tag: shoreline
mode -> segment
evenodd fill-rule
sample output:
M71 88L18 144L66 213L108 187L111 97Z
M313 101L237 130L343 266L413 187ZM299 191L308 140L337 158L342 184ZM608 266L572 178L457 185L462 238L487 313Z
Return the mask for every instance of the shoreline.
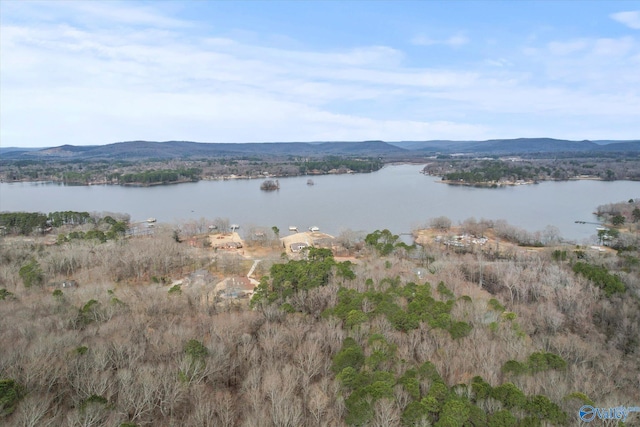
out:
M478 188L499 188L504 187L525 185L538 184L538 181L511 182L481 182L473 183L456 181L444 180L437 181L437 182L450 185L459 186L464 186Z
M147 187L199 182L200 181L219 181L242 180L256 180L288 178L310 176L335 175L367 174L379 171L375 171L357 172L352 170L340 171L334 169L329 171L321 173L310 173L290 175L268 175L256 176L240 175L204 176L196 180L182 180L170 182L141 183L137 182L125 183L115 183L104 180L85 183L75 182L66 182L61 180L43 179L37 179L33 180L29 179L15 180L0 180L0 183L44 183L59 184L73 186L86 186L101 185L131 187Z
M342 171L332 170L321 173L311 173L287 175L281 175L273 174L258 176L239 175L203 176L196 180L182 180L173 182L139 183L115 183L104 180L94 181L86 183L72 182L65 182L61 180L42 179L0 180L0 183L45 183L58 184L72 186L86 186L101 185L131 187L148 187L189 183L193 183L201 181L257 180L261 179L284 178L289 178L307 176L337 175L360 174L367 174L377 172L388 166L410 165L423 164L420 162L416 163L412 162L393 162L385 164L382 168L375 171L358 172L351 170ZM499 188L504 187L537 184L543 182L553 182L580 181L584 180L613 182L618 181L629 181L634 182L639 180L629 179L623 179L607 180L600 177L592 176L576 176L565 179L545 179L521 181L485 182L469 183L470 182L445 180L441 179L435 182L451 185L472 187L477 188ZM426 176L443 178L441 175L436 175L421 171Z
M519 181L483 182L477 182L473 183L461 181L446 180L442 179L435 182L457 186L463 186L479 188L497 188L515 186L538 184L542 182L556 182L579 181L602 181L606 182L627 181L634 182L638 180L627 179L606 180L600 177L586 176L578 176L565 179L546 179ZM429 176L440 177L437 175L430 175L425 173L425 175Z

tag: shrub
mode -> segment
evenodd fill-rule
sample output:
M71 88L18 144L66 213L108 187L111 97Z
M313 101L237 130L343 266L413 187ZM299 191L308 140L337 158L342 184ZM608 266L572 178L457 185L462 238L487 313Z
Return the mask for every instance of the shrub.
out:
M345 367L353 367L357 372L364 363L365 357L362 349L353 338L349 337L344 340L342 348L334 357L332 369L335 373L340 373Z
M13 299L14 299L14 294L6 289L5 288L1 288L0 291L0 300Z
M527 404L527 410L535 417L547 420L556 425L561 424L566 424L567 418L567 414L562 411L558 405L554 403L547 397L543 395L537 395L532 397Z
M475 400L481 399L485 399L491 396L492 392L492 388L490 384L485 381L481 376L477 376L472 379L471 386L472 390L475 395Z
M516 426L517 422L516 418L507 410L500 410L489 417L488 427L511 427Z
M528 373L531 374L544 371L551 369L558 370L564 370L567 366L567 362L562 357L552 353L546 352L533 352L528 358L526 362L519 362L514 360L510 360L505 363L502 368L502 373L511 373L516 375L520 375Z
M416 371L412 369L406 372L398 381L399 384L403 385L405 389L415 401L420 399L420 384L416 376Z
M518 375L526 373L528 370L526 365L515 360L509 360L503 365L502 370L503 373L512 373Z
M88 398L82 401L80 405L81 412L82 411L84 411L87 407L88 406L94 404L105 406L108 404L108 400L104 397L99 395L93 394Z
M561 250L557 249L552 252L552 256L553 260L558 261L565 261L567 258L567 251L565 250Z
M204 359L208 354L208 350L199 340L191 339L185 344L184 349L184 353L188 356L195 360Z
M352 310L348 313L345 325L350 328L354 326L358 325L367 321L368 319L366 314L360 310Z
M44 276L39 264L36 260L32 260L21 267L19 271L19 277L23 280L24 286L28 288L35 285L42 285L44 280Z
M580 274L593 282L597 286L602 289L607 297L611 297L614 293L623 293L627 290L624 284L617 275L610 274L606 268L601 266L593 265L583 262L578 262L573 266L573 270L576 274Z
M440 414L440 419L433 425L436 427L462 427L469 417L470 413L470 406L467 402L459 400L449 400L444 405Z
M564 398L565 402L566 400L575 399L579 400L582 404L587 405L595 406L595 404L588 396L583 393L579 392L572 392Z
M353 392L345 401L345 405L347 410L347 414L345 418L346 423L350 425L360 426L365 425L373 418L374 412L370 399L366 399L366 395L363 390L362 392Z
M24 391L22 387L12 379L2 379L0 382L0 418L7 416L14 412L18 403L22 398L24 394Z
M91 299L79 310L76 319L76 326L80 328L85 326L94 321L98 320L98 314L97 309L100 304L96 299Z
M428 410L427 406L423 403L419 401L413 401L408 404L403 412L401 417L401 421L404 426L410 426L423 425L420 421L428 419Z
M503 312L505 311L505 307L497 300L493 298L488 301L489 308L490 307L493 311Z
M437 288L438 293L443 297L447 298L448 299L452 299L456 298L452 291L447 288L444 282L443 283L442 281L438 283Z
M453 339L459 339L468 336L471 332L473 328L469 323L464 322L460 321L457 321L452 323L449 329L450 334Z
M506 408L510 409L515 408L523 408L526 403L526 397L522 391L518 387L511 383L505 383L493 389L492 393L492 397L502 402Z

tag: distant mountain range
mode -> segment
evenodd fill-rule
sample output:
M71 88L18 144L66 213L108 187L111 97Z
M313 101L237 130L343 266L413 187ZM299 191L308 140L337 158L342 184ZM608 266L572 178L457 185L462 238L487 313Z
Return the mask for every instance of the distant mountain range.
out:
M0 149L0 160L132 160L182 158L180 159L250 156L302 156L315 157L332 155L362 157L402 158L421 157L439 154L516 155L571 153L581 154L590 153L596 154L617 153L640 153L640 140L622 141L601 140L597 141L575 141L546 138L519 138L517 139L500 139L481 141L449 141L445 140L388 142L380 141L345 142L237 143L202 143L183 141L154 142L150 141L137 141L121 142L97 146L83 146L65 145L49 148L31 149L8 147Z

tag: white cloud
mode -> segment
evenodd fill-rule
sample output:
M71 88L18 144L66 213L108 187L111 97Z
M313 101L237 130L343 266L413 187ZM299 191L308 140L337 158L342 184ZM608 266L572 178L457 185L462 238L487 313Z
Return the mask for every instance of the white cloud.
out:
M640 11L623 11L625 12L620 12L610 15L611 18L633 29L640 29Z
M111 1L107 2L93 1L68 1L46 0L44 1L3 2L3 20L11 19L15 21L29 20L50 23L64 21L88 28L106 28L114 25L149 26L160 28L167 28L182 29L195 26L193 23L174 18L171 13L177 6L169 2L155 3L152 7L144 4L127 1Z
M527 49L526 54L532 71L536 70L532 78L542 84L558 86L574 92L579 90L594 97L607 93L614 97L631 93L638 97L638 92L629 89L640 86L640 73L638 73L638 58L640 54L640 46L633 37L626 36L617 38L602 37L562 40L558 40L547 43L545 49L533 48Z
M572 54L578 52L587 48L589 44L586 39L578 39L580 40L561 41L563 42L558 41L550 42L548 46L549 51L554 55L565 55Z
M487 65L494 67L510 67L514 65L512 62L504 58L499 58L495 59L487 59L483 62Z
M516 116L523 119L533 116L555 128L561 138L562 121L569 117L605 129L640 116L640 93L628 89L640 85L637 69L640 53L633 37L596 37L545 42L530 40L527 50L497 51L459 66L422 67L394 46L369 45L329 49L269 47L259 41L248 42L210 31L187 32L190 23L168 17L151 2L142 6L126 3L47 2L39 12L55 17L28 22L8 21L5 13L0 40L0 105L2 116L0 139L3 145L93 144L136 139L168 140L173 139L219 142L387 139L476 139L522 135L510 121ZM469 42L463 34L440 40L416 39L417 44L459 46ZM83 19L98 19L101 12L111 24L85 25ZM71 11L82 19L53 19ZM629 138L640 128L625 123Z
M620 56L625 55L633 49L635 43L632 37L623 37L618 39L610 38L601 38L596 41L594 46L593 53L597 55L610 56Z
M422 46L440 45L444 45L456 48L466 44L470 41L465 35L461 34L457 34L445 39L435 39L427 37L423 35L418 35L411 39L411 43L415 45Z

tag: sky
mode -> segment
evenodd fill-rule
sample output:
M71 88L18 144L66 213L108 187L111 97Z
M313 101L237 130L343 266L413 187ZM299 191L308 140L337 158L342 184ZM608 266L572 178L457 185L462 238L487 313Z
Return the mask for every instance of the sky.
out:
M268 1L34 1L0 0L0 147L46 147L66 144L95 145L131 140L221 142L468 140L528 137L573 139L640 139L640 2L636 1Z

